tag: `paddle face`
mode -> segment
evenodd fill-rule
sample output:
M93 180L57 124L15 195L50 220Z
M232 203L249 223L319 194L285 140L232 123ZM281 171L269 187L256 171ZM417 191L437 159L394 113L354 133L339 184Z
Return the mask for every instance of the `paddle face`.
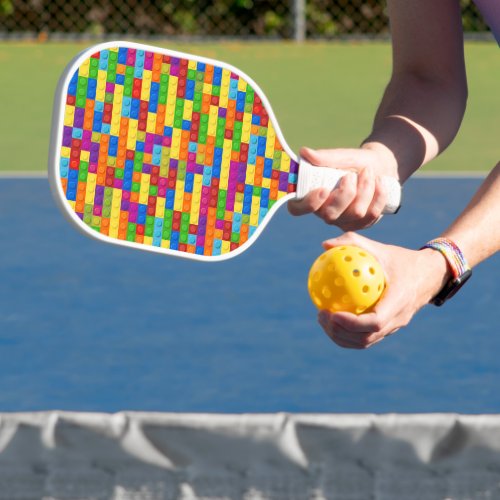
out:
M272 214L296 190L298 163L284 141L267 99L251 79L231 66L203 58L126 42L100 44L84 52L69 66L60 81L54 114L49 175L55 197L65 214L83 232L102 240L148 250L203 260L220 260L240 253L254 241Z

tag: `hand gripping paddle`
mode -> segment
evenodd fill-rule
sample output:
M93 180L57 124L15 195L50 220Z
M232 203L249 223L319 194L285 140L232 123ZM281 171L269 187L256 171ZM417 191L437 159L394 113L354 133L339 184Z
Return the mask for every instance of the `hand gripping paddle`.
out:
M242 252L254 242L276 210L288 200L306 195L310 190L320 187L334 188L345 171L311 165L294 155L286 143L267 99L255 82L241 71L225 63L183 53L127 42L110 42L91 47L80 54L68 65L59 82L54 109L49 165L49 180L57 203L69 220L83 233L106 242L183 257L211 261L227 259ZM400 205L401 188L397 180L387 177L382 179L389 200L383 212L394 213Z

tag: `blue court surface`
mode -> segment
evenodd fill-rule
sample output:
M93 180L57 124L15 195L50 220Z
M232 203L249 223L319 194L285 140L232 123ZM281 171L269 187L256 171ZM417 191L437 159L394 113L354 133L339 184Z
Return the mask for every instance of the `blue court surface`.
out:
M500 412L500 312L500 255L478 266L469 284L450 302L441 308L425 307L409 326L368 351L343 350L331 342L316 323L316 311L308 296L306 286L308 269L321 250L320 241L340 233L313 216L292 218L283 206L253 247L232 261L208 264L126 249L91 240L74 231L59 213L51 197L46 179L0 179L0 310L0 411L26 411L48 409L113 412L123 410L203 412L452 412L471 413ZM364 233L378 240L416 248L437 235L458 214L481 181L473 178L415 179L408 182L404 191L404 205L397 216L386 216L380 224Z

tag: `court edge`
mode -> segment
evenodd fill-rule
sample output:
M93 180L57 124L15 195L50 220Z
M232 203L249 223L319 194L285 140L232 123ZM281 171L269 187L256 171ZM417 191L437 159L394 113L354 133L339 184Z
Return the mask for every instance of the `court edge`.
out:
M477 171L429 171L425 172L417 172L412 178L441 178L445 179L454 178L484 178L488 175L488 171L477 172ZM38 179L47 178L48 176L47 172L41 171L5 171L0 173L0 179Z

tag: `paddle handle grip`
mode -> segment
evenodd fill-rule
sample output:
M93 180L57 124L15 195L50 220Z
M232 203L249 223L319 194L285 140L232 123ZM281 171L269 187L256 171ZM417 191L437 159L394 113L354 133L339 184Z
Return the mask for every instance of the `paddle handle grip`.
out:
M320 167L312 165L303 159L300 159L298 174L297 190L296 193L298 200L304 197L311 191L322 187L332 190L337 186L341 178L349 172L348 170L343 170L327 167ZM402 191L400 183L393 177L383 176L381 180L382 185L387 197L386 205L383 211L384 214L394 214L399 210L401 203L401 197Z

